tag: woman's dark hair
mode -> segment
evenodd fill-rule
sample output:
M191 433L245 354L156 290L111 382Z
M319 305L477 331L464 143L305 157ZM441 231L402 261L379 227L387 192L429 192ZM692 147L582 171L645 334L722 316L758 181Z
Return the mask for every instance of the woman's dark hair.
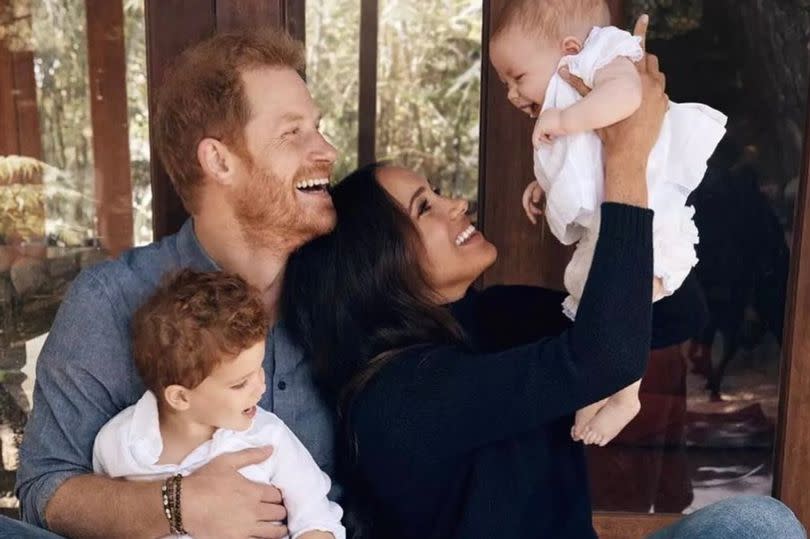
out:
M331 192L338 223L333 231L308 243L291 256L287 266L282 301L282 315L292 336L314 362L317 378L341 416L353 397L379 369L404 349L425 344L458 344L463 342L462 332L447 308L439 304L438 298L428 285L418 260L422 252L418 233L410 218L401 207L377 181L377 173L385 164L375 163L356 170L340 182Z

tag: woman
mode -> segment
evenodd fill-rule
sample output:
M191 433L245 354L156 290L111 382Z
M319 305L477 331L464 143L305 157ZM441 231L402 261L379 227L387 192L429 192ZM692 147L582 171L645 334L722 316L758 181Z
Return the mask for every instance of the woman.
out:
M646 207L645 166L652 142L660 126L667 101L655 57L649 57L640 69L645 89L643 107L630 119L605 131L606 179L600 238L575 325L568 327L559 310L560 294L529 287L501 287L470 295L467 289L496 258L496 248L469 224L466 203L434 194L425 178L407 169L376 164L356 171L333 190L338 220L334 232L302 248L290 261L285 279L284 314L288 327L315 362L326 392L338 407L341 422L338 450L344 461L344 483L374 521L369 536L388 538L484 538L503 537L594 538L583 445L572 442L570 431L575 410L607 396L643 376L651 342L652 214ZM740 506L757 515L746 520L726 506L707 517L697 513L666 533L687 533L698 524L698 535L661 535L665 537L740 537L764 523L768 531L751 537L800 537L795 519L779 502L756 499ZM737 528L719 521L732 514ZM680 301L679 293L659 305Z

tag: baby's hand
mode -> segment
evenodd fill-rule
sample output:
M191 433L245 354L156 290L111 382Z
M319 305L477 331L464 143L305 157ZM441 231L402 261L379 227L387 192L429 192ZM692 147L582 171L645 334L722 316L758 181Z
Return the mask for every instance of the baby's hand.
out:
M565 135L566 133L562 125L562 109L548 109L541 113L536 122L534 129L532 139L533 145L536 149L540 144L553 142L554 138L558 136Z
M537 220L536 216L542 215L541 201L543 196L543 190L537 181L533 181L525 188L522 200L524 210L528 218L533 224L537 225Z

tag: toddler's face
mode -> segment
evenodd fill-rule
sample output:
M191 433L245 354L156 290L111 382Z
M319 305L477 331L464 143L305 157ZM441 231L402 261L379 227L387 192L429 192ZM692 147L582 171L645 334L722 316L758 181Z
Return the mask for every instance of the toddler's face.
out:
M227 360L217 366L207 378L191 391L190 411L194 421L200 424L240 431L248 429L251 425L258 403L265 391L265 373L263 367L265 348L264 340L243 351L234 360Z
M538 115L542 107L547 87L563 55L560 46L528 32L517 26L504 30L490 45L490 59L501 81L507 85L509 101L518 109L533 117Z

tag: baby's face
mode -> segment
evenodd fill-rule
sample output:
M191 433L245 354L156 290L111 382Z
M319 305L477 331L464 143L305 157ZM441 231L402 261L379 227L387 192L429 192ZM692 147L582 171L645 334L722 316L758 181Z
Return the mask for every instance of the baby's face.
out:
M490 44L490 59L501 81L507 85L509 101L518 109L533 117L538 115L542 107L547 87L563 55L560 46L515 26L504 31Z

